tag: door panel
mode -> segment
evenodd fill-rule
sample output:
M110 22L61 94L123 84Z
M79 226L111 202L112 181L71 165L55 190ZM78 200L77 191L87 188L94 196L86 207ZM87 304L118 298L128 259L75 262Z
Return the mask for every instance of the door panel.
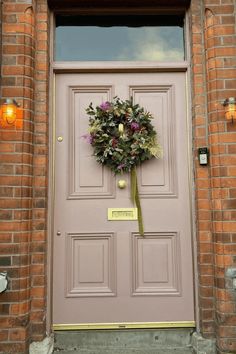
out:
M74 199L114 198L114 183L111 172L98 165L92 155L92 150L81 137L87 132L88 125L88 121L85 117L85 109L92 101L96 105L104 101L110 100L112 96L112 86L102 87L82 87L70 86L69 88L68 96L70 104L70 112L68 132L70 141L69 144L69 169L70 173L69 198ZM78 119L78 117L83 117L83 119Z
M66 255L66 278L67 290L66 297L97 296L116 296L116 279L115 258L114 235L111 233L105 233L103 234L67 234Z
M181 295L180 265L179 263L180 257L178 249L179 245L179 235L176 233L167 233L146 233L144 238L137 237L137 234L132 234L132 253L131 258L133 261L133 267L132 271L133 277L133 288L132 295L162 295L169 296L173 295L177 296Z
M151 161L146 164L141 166L140 171L140 194L144 197L155 197L160 196L161 198L164 196L177 196L176 186L177 178L175 152L175 114L171 114L175 109L174 94L173 85L144 85L142 86L130 86L130 96L134 97L134 102L139 104L144 107L153 114L154 118L153 123L158 129L158 137L163 148L164 155L164 159L156 161Z
M189 189L187 135L185 73L123 73L87 74L58 74L56 78L56 135L64 137L61 142L56 141L55 167L54 256L53 307L53 318L55 324L185 321L194 321L190 202ZM94 105L99 105L102 101L111 100L114 95L126 100L132 96L134 100L155 116L153 122L158 132L159 140L163 148L163 158L146 161L138 170L138 178L144 223L145 237L138 236L138 221L107 221L107 208L128 208L133 206L130 200L130 186L129 175L115 176L106 168L99 165L92 155L92 149L82 136L87 133L88 119L85 109L92 101ZM128 187L122 190L117 187L118 179L125 179ZM61 236L56 236L59 229Z

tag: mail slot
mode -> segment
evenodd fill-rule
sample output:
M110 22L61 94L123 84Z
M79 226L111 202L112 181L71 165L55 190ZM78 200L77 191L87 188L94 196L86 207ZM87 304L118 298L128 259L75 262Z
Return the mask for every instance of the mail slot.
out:
M122 221L133 220L137 220L137 208L108 208L108 220L113 221Z

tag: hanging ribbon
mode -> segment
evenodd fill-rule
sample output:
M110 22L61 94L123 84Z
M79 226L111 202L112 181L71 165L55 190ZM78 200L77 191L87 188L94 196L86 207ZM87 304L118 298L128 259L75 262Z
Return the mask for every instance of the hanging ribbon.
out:
M138 213L138 218L139 232L141 236L144 236L144 230L143 223L141 206L138 189L137 176L136 169L135 167L131 169L131 198L132 202L136 205Z

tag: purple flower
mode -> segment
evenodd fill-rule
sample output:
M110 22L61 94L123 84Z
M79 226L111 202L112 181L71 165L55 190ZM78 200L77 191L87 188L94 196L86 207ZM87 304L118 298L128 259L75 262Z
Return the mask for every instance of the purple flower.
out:
M104 111L109 110L111 106L109 102L102 102L100 106L100 108Z
M83 136L81 137L85 139L87 143L92 144L93 140L93 136L89 134L83 134L85 135L81 135Z
M124 162L123 164L120 164L117 168L117 169L121 169L120 170L125 167L125 166Z
M132 122L131 125L131 130L136 131L140 129L140 127L138 123L134 122Z

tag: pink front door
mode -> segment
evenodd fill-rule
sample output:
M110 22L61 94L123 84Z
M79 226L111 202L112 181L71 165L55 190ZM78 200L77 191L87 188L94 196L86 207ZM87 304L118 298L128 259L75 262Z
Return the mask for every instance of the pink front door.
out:
M53 324L116 323L132 323L194 321L191 226L190 188L188 158L188 132L186 108L186 73L101 73L57 74L56 79L56 127L54 237L53 314ZM108 208L128 208L133 206L130 200L129 175L115 176L107 169L98 164L92 155L92 149L81 136L87 132L88 120L85 109L92 102L97 105L104 101L110 100L115 96L125 99L133 97L134 102L138 103L155 116L153 123L158 131L159 140L163 148L163 158L159 160L153 159L143 164L138 172L139 189L143 213L145 237L139 236L137 221L109 221L107 217ZM127 180L127 188L119 190L117 182L121 179Z

